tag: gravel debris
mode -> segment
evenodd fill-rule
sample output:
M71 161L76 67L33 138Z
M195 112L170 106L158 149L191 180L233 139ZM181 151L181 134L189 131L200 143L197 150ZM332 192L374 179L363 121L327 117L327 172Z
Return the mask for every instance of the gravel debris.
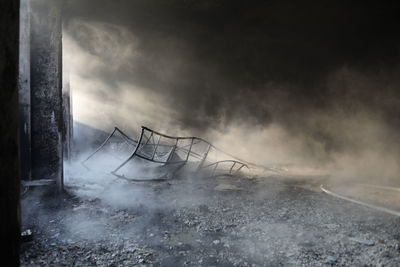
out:
M313 188L313 180L269 176L262 178L225 177L200 179L196 177L169 181L167 186L165 182L142 184L116 180L101 189L99 194L92 193L87 197L78 191L79 186L67 187L68 194L63 196L61 206L52 205L42 197L37 197L35 192L29 192L22 201L23 229L32 229L33 240L23 244L21 251L21 266L332 266L398 266L400 261L400 218L336 199ZM220 183L233 185L224 188L240 188L240 190L215 190Z

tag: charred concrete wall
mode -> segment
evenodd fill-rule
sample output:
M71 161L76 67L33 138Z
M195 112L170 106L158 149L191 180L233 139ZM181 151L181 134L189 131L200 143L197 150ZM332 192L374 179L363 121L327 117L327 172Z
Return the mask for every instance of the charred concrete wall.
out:
M1 248L0 257L2 266L19 266L19 238L20 232L19 225L19 181L18 124L18 63L19 59L18 55L19 23L19 0L1 0L0 5L0 112L2 119L0 126L0 215L0 238Z
M33 1L31 4L31 41L30 45L31 67L31 118L32 130L31 134L32 142L32 179L55 179L60 187L62 186L63 176L63 153L62 136L63 132L62 89L62 41L60 5L57 1Z
M20 0L20 38L19 49L20 53L19 60L19 101L20 123L20 142L21 176L22 180L31 180L31 102L30 79L30 4L30 0Z

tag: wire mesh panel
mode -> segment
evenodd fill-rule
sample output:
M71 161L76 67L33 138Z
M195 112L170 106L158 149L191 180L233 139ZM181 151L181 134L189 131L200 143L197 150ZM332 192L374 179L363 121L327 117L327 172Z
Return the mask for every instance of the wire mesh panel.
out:
M196 141L192 138L188 139L178 139L176 143L176 146L174 150L174 154L172 158L169 160L174 161L187 161L189 157L193 144L194 141Z
M155 148L154 137L152 133L150 132L146 132L142 131L141 138L140 138L136 149L135 154L146 159L151 159L153 154L154 154Z
M185 161L181 159L175 154L178 139L171 138L159 135L157 135L158 139L153 156L151 160L164 163L179 162Z
M179 138L171 137L158 133L147 128L143 127L141 137L138 143L137 149L134 155L147 160L158 163L184 162L187 159L183 159L176 155L176 149L178 145Z
M196 138L195 140L194 138L193 144L191 148L188 160L195 163L202 164L206 159L208 155L209 151L211 147L211 144L201 139Z
M205 157L207 149L210 145L209 143L201 139L194 137L177 137L169 136L157 132L143 126L141 137L138 143L137 148L133 156L137 156L144 159L158 163L170 164L173 163L183 163L189 160L200 161Z
M121 162L130 156L135 149L138 142L130 138L120 130L116 127L113 131L98 149L88 156L83 162L85 166L91 169L100 169L106 171L111 171L117 167Z

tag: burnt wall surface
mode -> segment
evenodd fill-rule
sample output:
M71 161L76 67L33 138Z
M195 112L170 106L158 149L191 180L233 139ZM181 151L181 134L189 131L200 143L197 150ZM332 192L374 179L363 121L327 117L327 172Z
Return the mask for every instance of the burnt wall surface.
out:
M62 184L63 163L62 160L62 132L63 124L62 119L63 115L62 108L62 44L61 27L60 8L58 3L47 3L40 1L31 2L31 46L30 50L31 56L31 90L32 156L32 179L55 179L59 185ZM42 10L46 10L45 14Z
M19 99L20 121L20 127L19 131L20 137L20 152L21 174L21 179L26 180L31 180L31 109L30 111L31 103L30 80L30 4L30 0L20 0L20 15L21 19L20 23L19 66Z
M0 3L0 110L1 117L0 130L0 217L0 241L1 245L0 256L2 266L19 266L19 237L20 233L19 226L19 171L18 148L18 92L17 85L18 63L19 14L19 0L2 0Z
M70 84L68 79L66 79L63 84L63 118L63 156L65 160L67 160L71 158L71 152L72 146L71 142L73 133L73 121L71 109L72 109L71 96L70 88Z
M70 83L70 63L68 59L68 55L65 54L66 51L63 49L62 59L63 63L62 67L63 69L63 88L62 90L63 98L63 154L64 160L70 160L72 156L72 146L73 130L72 97L72 93ZM64 27L64 25L61 26Z

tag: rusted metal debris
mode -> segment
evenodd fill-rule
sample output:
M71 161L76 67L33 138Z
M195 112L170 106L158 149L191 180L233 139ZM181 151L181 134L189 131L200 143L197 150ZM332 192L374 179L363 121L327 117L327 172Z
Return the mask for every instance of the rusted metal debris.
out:
M156 164L148 167L158 171L162 170L165 174L163 178L175 173L183 167L188 167L195 172L206 172L209 176L228 175L234 175L240 172L244 168L249 168L247 164L222 151L209 142L199 137L189 137L171 136L158 132L143 126L138 140L133 139L116 127L100 146L82 162L86 167L89 161L96 163L95 157L103 152L108 153L118 162L110 171L113 175L123 178L128 178L130 172L148 164ZM220 160L213 160L210 156L211 151L217 151L228 159Z

